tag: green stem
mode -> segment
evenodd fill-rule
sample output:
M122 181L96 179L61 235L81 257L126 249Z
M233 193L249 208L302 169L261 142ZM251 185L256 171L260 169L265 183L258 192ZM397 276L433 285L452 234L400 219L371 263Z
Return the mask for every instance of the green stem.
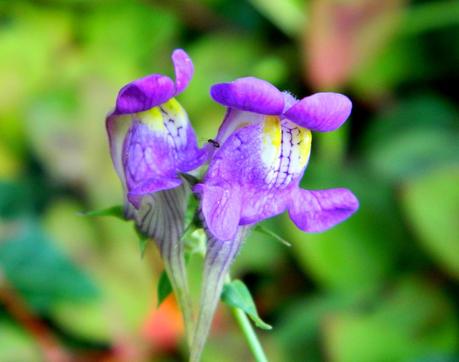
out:
M229 307L240 328L254 357L257 362L268 362L268 361L260 342L249 319L244 311L239 308L233 307ZM232 280L228 274L225 279L225 282L228 283Z
M244 335L250 349L254 357L257 362L266 362L268 361L261 345L253 328L253 327L244 311L238 308L232 307L231 311Z

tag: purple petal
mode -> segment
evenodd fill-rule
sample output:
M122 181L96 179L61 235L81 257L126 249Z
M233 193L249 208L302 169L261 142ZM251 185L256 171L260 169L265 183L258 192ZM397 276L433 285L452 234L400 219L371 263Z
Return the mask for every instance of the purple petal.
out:
M127 194L128 201L137 208L139 208L141 204L142 200L145 196L165 190L173 189L181 185L182 181L176 176L172 176L168 178L164 177L156 178L153 176L142 182L130 188Z
M230 188L205 184L199 184L195 186L194 191L200 195L202 212L206 225L212 235L216 238L223 241L231 240L235 237L238 228L241 210L241 198L239 190L235 187Z
M185 132L186 136L186 143L180 148L180 152L177 152L177 169L179 172L186 173L196 169L206 162L208 158L209 149L205 147L199 149L195 133L190 123L188 122Z
M270 115L277 115L282 113L284 106L284 96L278 89L271 84L263 80L252 77L241 78L229 83L222 83L212 86L210 93L213 99L220 104L230 107L252 112Z
M194 69L191 59L185 51L181 49L176 49L172 55L172 60L174 65L176 78L176 94L180 93L186 88L190 81L193 75Z
M135 121L130 128L125 137L123 148L123 169L128 199L134 206L139 207L142 197L150 193L172 188L176 187L181 184L181 180L177 176L177 171L174 146L167 140L167 132L162 133L155 132L147 125L140 122L142 121Z
M191 350L191 356L190 361L200 361L200 357L210 330L214 314L220 298L226 276L233 261L239 250L242 243L247 235L249 227L239 227L237 233L233 239L229 241L221 241L216 239L212 236L209 236L205 261L202 286L199 314Z
M332 227L348 218L358 209L359 205L358 201L351 191L341 188L334 189L311 191L302 189L298 189L292 194L291 203L289 207L289 215L298 228L306 232L322 232Z
M128 114L140 112L150 109L165 102L174 96L176 92L176 88L174 82L169 77L158 74L153 74L139 79L132 82L123 87L120 91L117 98L115 112L117 114Z
M216 141L221 145L223 145L227 138L233 134L239 129L246 126L255 124L263 122L265 117L263 115L250 112L242 111L232 108L228 108L226 114L217 134Z
M290 188L281 190L280 189L264 190L260 191L259 189L262 188L262 184L252 184L245 187L242 193L243 195L243 204L244 206L241 213L240 225L247 225L257 223L280 214L286 210L290 200Z
M351 101L346 96L336 93L318 93L304 98L298 102L285 112L284 116L303 127L313 131L326 132L334 130L338 128L344 123L351 113L352 105Z
M297 148L301 140L301 147L307 144L307 139L301 139L298 129L284 128L276 116L275 120L250 124L235 131L216 150L211 161L204 181L204 185L229 185L233 188L239 190L241 207L239 211L239 225L251 224L277 215L285 211L290 202L290 194L292 187L296 187L298 179L302 176L307 160ZM290 125L297 126L290 122L286 121ZM248 112L236 111L243 114ZM208 223L208 217L204 215Z

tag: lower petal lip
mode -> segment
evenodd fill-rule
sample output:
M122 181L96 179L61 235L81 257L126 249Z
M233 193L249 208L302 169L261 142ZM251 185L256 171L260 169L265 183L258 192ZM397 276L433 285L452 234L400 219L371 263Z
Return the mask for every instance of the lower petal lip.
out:
M306 97L299 101L284 113L284 116L299 125L312 131L323 132L327 132L332 131L338 128L346 121L350 114L352 109L352 104L348 97L338 93L325 92L314 94L310 96Z

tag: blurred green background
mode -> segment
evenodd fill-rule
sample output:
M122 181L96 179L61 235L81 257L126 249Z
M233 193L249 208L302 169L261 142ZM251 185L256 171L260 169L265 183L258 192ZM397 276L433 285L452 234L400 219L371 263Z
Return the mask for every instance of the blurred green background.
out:
M71 361L186 361L179 314L172 298L156 309L156 285L163 266L154 247L141 260L133 225L112 218L83 218L78 212L119 204L123 195L109 157L104 120L121 85L152 72L172 75L170 53L179 46L188 51L195 65L195 76L186 92L177 98L188 111L201 143L214 136L225 111L207 95L211 84L249 75L261 77L301 97L320 90L345 92L354 102L353 114L343 129L330 134L314 134L311 161L303 180L304 188L350 187L360 199L361 209L350 220L326 233L311 236L298 231L285 215L264 223L293 244L290 248L254 232L233 265L233 275L243 279L252 291L262 319L275 326L272 331L257 331L271 361L393 362L459 362L459 1L439 0L247 0L171 0L165 1L74 0L0 1L0 362ZM252 360L242 336L224 306L218 312L203 361L248 361ZM201 260L190 261L194 290L198 286Z

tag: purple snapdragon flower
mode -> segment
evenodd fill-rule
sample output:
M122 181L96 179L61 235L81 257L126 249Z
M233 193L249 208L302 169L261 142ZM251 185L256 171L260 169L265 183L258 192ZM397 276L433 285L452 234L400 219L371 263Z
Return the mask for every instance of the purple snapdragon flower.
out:
M116 106L112 113L107 117L107 129L109 136L112 159L118 174L125 188L127 201L138 210L141 206L143 198L156 192L175 188L183 184L179 174L191 171L200 166L205 161L206 153L198 147L195 134L185 111L174 97L183 91L187 86L192 77L193 67L191 60L183 50L179 49L174 51L172 55L176 76L175 82L167 76L159 74L153 74L129 83L120 90L116 100Z
M297 227L306 232L322 232L346 219L358 209L358 201L351 191L341 188L322 190L302 190L299 184L309 160L311 145L311 131L324 132L335 130L343 124L351 113L352 103L346 96L335 93L320 93L298 100L288 93L280 91L268 82L248 76L229 83L216 84L210 89L213 100L229 108L216 138L215 149L203 182L196 185L194 191L201 197L201 210L209 236L208 250L206 258L200 314L193 344L195 349L193 360L197 360L203 345L202 337L207 335L223 284L224 278L232 261L239 249L248 228L258 222L287 211Z
M199 168L206 160L207 154L205 150L198 148L196 137L185 111L174 97L186 88L193 75L193 65L188 55L179 48L172 55L176 78L175 82L165 75L153 74L129 83L120 90L116 100L115 109L107 116L106 123L110 146L112 160L123 186L125 195L125 217L134 220L139 230L156 241L163 257L168 275L183 311L187 329L191 328L192 315L185 268L183 258L183 246L181 240L184 230L184 221L187 202L191 190L180 174Z

